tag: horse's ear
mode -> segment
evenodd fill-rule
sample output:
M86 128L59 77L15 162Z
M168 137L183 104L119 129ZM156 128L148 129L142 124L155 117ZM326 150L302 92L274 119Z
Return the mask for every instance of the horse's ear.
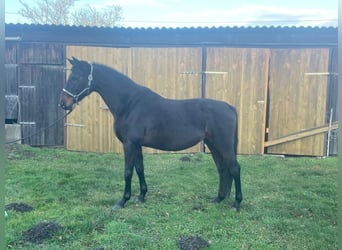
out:
M70 64L74 66L75 65L80 62L78 59L72 56L72 59L68 58L67 59L70 63Z
M67 59L72 66L73 64L73 60L69 58L67 58Z

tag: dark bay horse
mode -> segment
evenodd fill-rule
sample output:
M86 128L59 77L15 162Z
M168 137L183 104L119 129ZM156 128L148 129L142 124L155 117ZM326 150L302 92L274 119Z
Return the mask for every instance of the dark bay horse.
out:
M126 76L113 69L103 65L79 60L74 58L68 59L72 66L71 73L61 94L60 105L64 110L73 110L75 104L94 91L100 94L113 115L115 120L114 128L116 135L123 145L125 160L125 169L124 173L125 185L123 197L114 205L113 209L122 208L131 196L131 183L134 167L138 176L140 184L140 194L136 200L143 203L147 192L147 185L145 180L142 150L142 146L171 151L183 150L192 146L203 140L210 150L219 174L219 187L216 202L220 202L230 193L233 180L235 184L235 201L232 208L239 210L242 197L240 175L240 167L237 161L237 113L234 107L224 102L202 98L196 99L174 100L164 98L146 87L139 85Z

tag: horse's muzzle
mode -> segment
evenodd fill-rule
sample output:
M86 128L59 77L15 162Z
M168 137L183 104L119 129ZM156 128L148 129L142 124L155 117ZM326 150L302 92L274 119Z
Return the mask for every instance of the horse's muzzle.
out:
M74 105L68 106L67 107L64 103L61 103L57 105L63 109L68 111L73 110Z
M74 98L67 96L69 95L62 94L61 99L60 97L60 102L58 106L65 110L73 110L73 109L75 105L75 103Z

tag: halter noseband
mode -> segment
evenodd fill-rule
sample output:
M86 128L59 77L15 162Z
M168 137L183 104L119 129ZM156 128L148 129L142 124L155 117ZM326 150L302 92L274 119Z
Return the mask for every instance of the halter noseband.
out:
M73 98L74 99L74 103L77 103L78 105L78 100L79 98L84 92L88 91L87 95L89 94L92 80L93 80L93 75L92 77L93 71L93 67L92 63L88 63L90 64L90 72L88 76L88 87L87 87L81 91L81 92L77 94L73 94L69 91L67 89L63 88L62 91Z

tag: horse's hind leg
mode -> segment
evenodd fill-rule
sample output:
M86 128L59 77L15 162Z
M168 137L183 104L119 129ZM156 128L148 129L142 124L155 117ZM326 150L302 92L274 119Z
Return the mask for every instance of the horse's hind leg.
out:
M240 209L240 204L242 200L241 182L240 173L240 166L236 159L236 154L235 156L232 152L226 156L222 156L223 162L220 168L224 173L223 177L219 177L221 181L221 178L225 178L224 185L222 188L226 187L226 193L230 193L232 184L232 180L234 180L235 188L235 200L233 204L233 209L238 210ZM219 189L219 193L220 195L220 191ZM220 196L218 196L219 200ZM219 172L220 174L220 169Z
M228 195L230 195L232 183L234 179L235 187L235 199L234 203L232 207L237 210L239 210L242 199L241 183L240 174L240 166L237 161L236 156L232 150L230 152L228 149L226 154L221 152L214 147L212 143L211 144L208 140L204 142L208 145L211 152L217 168L219 175L219 186L218 195L216 199L217 203L221 201Z
M211 152L213 158L219 175L219 183L218 194L216 198L215 197L215 202L220 202L225 199L227 195L229 196L231 192L231 188L233 179L225 162L223 158L217 150L213 146L209 141L205 140L205 142L209 148Z
M240 208L240 204L242 200L241 182L240 173L240 166L236 159L230 171L234 179L235 187L235 201L232 207L237 210L241 209Z

